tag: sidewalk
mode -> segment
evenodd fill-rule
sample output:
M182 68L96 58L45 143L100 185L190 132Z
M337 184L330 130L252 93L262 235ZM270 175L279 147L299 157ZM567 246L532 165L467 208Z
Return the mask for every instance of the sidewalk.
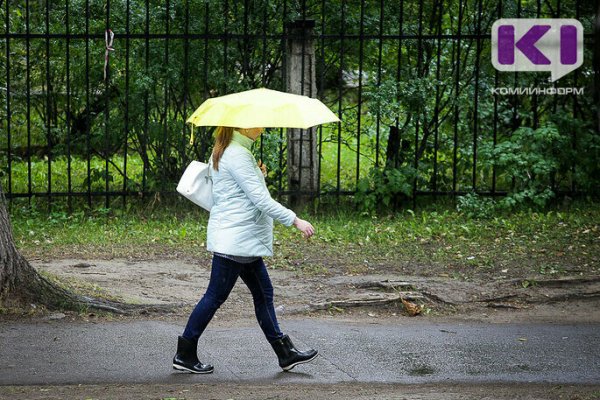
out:
M320 351L320 355L314 362L302 365L287 373L280 371L274 354L257 326L250 321L247 327L222 328L210 326L200 342L201 361L215 365L214 374L200 376L173 372L170 362L182 327L178 324L156 321L104 322L93 323L60 321L28 323L0 322L0 385L20 385L126 383L176 384L181 383L249 383L307 384L364 383L473 383L496 382L583 384L599 384L600 377L600 324L565 325L549 324L483 324L477 323L441 324L418 321L409 325L405 321L397 324L359 324L328 320L282 320L282 326L300 350L312 346Z

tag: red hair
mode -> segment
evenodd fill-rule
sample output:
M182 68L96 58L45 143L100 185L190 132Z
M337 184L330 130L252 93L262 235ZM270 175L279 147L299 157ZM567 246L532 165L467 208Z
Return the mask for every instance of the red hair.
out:
M216 128L215 143L212 156L213 163L214 169L218 171L218 167L219 161L223 154L225 150L231 142L233 135L234 127L223 127L221 126Z

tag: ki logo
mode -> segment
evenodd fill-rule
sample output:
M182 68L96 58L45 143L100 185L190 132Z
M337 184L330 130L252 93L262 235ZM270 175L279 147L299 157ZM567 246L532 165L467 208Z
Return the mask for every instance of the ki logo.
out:
M583 62L583 25L575 19L499 19L492 25L492 64L498 71L550 71L551 75L550 81L553 82L581 66Z

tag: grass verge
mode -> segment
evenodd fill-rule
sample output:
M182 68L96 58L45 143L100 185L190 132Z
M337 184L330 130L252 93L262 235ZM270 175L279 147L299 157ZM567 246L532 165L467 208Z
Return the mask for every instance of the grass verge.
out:
M432 276L446 276L459 279L561 276L570 275L594 275L600 273L600 208L597 203L573 203L568 209L553 209L540 212L525 210L484 220L470 218L450 208L432 207L417 211L405 210L390 216L366 216L350 212L305 216L316 228L316 235L310 240L303 239L297 230L275 224L275 256L268 261L271 267L294 271L301 275L356 274L381 273ZM49 214L29 208L12 206L11 215L17 245L26 257L31 259L76 258L123 258L136 259L185 257L210 258L205 248L207 213L196 207L180 202L179 205L154 204L152 208L145 207L133 208L126 211L101 209L70 214L59 212Z

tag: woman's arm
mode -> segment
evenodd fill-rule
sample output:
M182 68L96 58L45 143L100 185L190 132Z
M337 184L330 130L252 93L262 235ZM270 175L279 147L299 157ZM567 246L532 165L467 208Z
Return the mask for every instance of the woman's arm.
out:
M272 218L279 221L286 226L290 226L296 221L296 214L291 210L283 206L272 198L261 177L256 174L256 163L251 153L247 151L242 151L234 156L238 157L238 162L236 166L228 169L231 175L251 201L260 211L264 212Z

